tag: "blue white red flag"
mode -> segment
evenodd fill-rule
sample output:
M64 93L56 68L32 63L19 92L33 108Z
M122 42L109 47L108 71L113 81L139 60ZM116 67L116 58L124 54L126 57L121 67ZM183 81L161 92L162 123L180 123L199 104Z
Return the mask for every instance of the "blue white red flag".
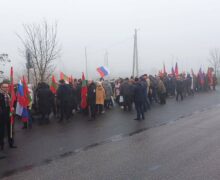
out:
M24 88L22 82L20 81L18 85L17 94L17 98L16 113L17 115L21 116L23 122L27 122L28 120L28 113L27 106L24 94Z
M106 76L110 74L109 70L105 67L103 66L99 67L98 66L97 70L101 77L102 77Z

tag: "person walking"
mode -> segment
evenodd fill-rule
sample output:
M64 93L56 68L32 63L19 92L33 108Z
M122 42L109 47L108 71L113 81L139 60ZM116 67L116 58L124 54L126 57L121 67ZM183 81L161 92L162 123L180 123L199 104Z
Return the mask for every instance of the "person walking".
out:
M0 150L4 150L4 138L6 133L4 132L7 132L8 142L10 148L16 148L18 147L14 145L14 134L13 130L14 128L10 121L10 105L9 100L10 102L9 87L9 81L7 80L3 80L2 84L0 86ZM12 137L11 134L11 129L12 131Z
M38 93L37 91L38 103L39 109L41 116L41 118L39 122L40 125L44 124L48 124L49 122L49 116L51 112L51 107L53 99L53 95L49 88L49 86L45 83L43 82L39 84Z
M181 99L182 102L183 99L183 90L184 86L183 81L181 77L182 76L178 76L176 82L176 101L178 101L180 95Z
M166 105L166 88L163 82L160 77L157 77L158 83L158 95L160 99L160 104L164 105L165 103Z
M145 92L145 88L141 83L138 78L135 78L135 82L134 95L134 101L137 114L137 117L133 120L142 120L140 119L144 120L145 118L144 113L144 109L145 95L144 97Z
M71 87L67 84L66 84L64 80L60 80L60 84L57 91L57 96L59 104L60 112L60 118L59 122L62 122L64 117L65 117L66 120L70 120L69 119L71 115Z
M123 95L124 105L124 111L129 111L129 113L132 109L132 97L133 93L132 86L130 83L128 78L126 78L122 84L120 89L120 93L122 97Z
M102 82L98 82L97 84L96 91L96 105L97 111L99 114L103 114L104 113L104 109L103 109L105 97L106 95L105 96L105 91L101 83Z
M90 116L90 120L95 120L96 114L96 85L92 80L88 82L88 89L87 100L89 108Z
M103 83L103 88L104 86L106 96L104 104L105 105L105 109L109 109L111 104L111 98L113 95L112 87L109 81L107 80L106 79Z

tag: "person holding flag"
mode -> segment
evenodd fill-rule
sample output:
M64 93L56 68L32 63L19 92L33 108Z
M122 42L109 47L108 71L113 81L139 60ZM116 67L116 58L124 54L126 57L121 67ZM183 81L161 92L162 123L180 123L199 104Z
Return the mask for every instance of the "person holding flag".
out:
M27 121L22 122L24 123L23 129L27 129L27 127L32 128L32 124L31 111L32 105L33 93L30 87L31 87L29 84L29 88L24 77L23 75L23 81L22 79L23 84L24 94L25 102L27 109L28 117Z
M7 132L9 147L12 148L17 148L14 144L13 127L13 123L10 118L11 111L14 109L11 107L10 106L11 102L10 100L11 98L9 94L10 89L9 82L8 80L3 80L3 81L0 86L0 149L3 150L4 148L4 143L5 131Z

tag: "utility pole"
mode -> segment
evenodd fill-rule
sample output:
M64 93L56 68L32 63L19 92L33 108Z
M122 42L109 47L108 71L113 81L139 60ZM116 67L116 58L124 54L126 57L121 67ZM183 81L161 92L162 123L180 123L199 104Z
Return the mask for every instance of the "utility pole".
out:
M87 55L87 48L85 46L85 63L86 77L87 81L88 79L88 68Z
M135 29L134 39L134 43L133 56L133 60L132 75L133 77L137 76L138 78L139 74L139 67L138 58L138 54L137 39L137 29ZM136 74L135 72L136 69Z

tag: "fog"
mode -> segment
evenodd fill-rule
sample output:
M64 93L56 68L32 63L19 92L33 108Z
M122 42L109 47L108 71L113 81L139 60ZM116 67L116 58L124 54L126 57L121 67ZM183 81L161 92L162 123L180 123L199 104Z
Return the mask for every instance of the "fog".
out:
M174 67L176 61L178 62L180 71L189 71L192 67L196 73L201 66L205 70L208 65L207 60L210 49L220 47L220 27L219 23L220 11L219 12L220 2L217 0L19 0L15 1L11 0L0 0L1 4L0 17L1 26L0 31L0 53L8 53L15 70L20 72L23 68L25 63L25 59L20 54L18 49L23 46L15 33L23 34L22 24L27 23L39 23L45 19L51 23L58 21L58 34L62 49L61 57L56 61L57 67L56 73L62 71L75 77L79 77L82 71L85 71L85 55L84 48L87 47L88 63L88 73L90 78L98 77L96 70L97 67L104 64L104 55L108 50L109 68L112 76L130 76L132 71L133 45L133 39L134 29L138 28L138 41L139 63L140 73L155 73L163 67L164 62L168 72L173 64ZM7 73L8 67L3 67Z

